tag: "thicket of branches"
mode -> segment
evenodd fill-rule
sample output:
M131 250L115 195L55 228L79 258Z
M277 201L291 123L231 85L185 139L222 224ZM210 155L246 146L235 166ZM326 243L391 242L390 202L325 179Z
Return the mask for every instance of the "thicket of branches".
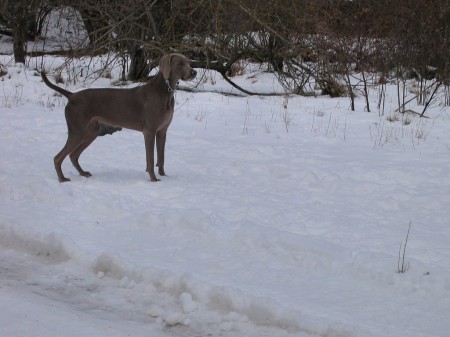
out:
M169 51L182 52L196 61L196 66L218 70L228 81L230 72L237 63L243 59L267 63L288 91L303 94L308 93L311 80L326 93L336 96L346 94L354 96L354 84L351 77L355 72L362 74L364 88L367 84L366 79L375 73L379 82L393 74L400 79L414 76L420 81L432 81L437 85L448 85L450 81L450 0L352 0L263 0L110 0L106 1L90 0L0 0L0 33L13 35L16 62L24 62L25 56L23 47L27 39L40 36L40 24L52 8L69 7L79 12L90 40L83 49L70 51L72 55L82 54L95 55L106 53L114 53L120 57L130 58L130 67L127 72L128 79L137 80L146 77L161 55Z

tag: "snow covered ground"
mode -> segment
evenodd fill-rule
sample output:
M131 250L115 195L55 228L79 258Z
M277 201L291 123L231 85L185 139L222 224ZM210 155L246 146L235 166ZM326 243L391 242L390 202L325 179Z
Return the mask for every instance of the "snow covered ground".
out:
M242 97L219 94L211 91L234 91L219 76L209 73L199 75L201 92L177 91L175 117L168 134L166 168L167 176L152 184L146 172L143 135L127 130L97 139L81 157L81 165L94 175L89 179L79 177L68 159L62 168L72 182L59 184L53 165L53 157L65 143L64 101L43 84L33 68L42 64L50 71L63 63L62 59L49 57L30 60L28 67L14 66L9 56L0 56L0 63L6 65L8 74L0 78L0 315L1 336L15 337L90 336L227 336L341 336L444 337L450 334L450 286L450 110L436 101L425 120L412 115L390 123L387 118L396 108L397 99L394 85L389 86L384 117L377 112L377 89L371 90L372 113L364 112L364 98L358 97L355 113L349 110L349 98L265 96ZM235 81L253 91L282 91L274 77L254 65ZM86 87L111 86L117 77L113 71L113 79L78 80L67 87L74 91ZM398 273L399 247L404 244L410 223L411 227L405 253L406 273ZM409 108L421 112L413 100Z

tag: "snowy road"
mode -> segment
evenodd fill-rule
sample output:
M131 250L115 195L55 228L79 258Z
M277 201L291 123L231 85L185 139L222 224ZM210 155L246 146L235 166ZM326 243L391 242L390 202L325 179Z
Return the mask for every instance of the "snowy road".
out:
M1 336L45 336L50 337L65 336L69 337L90 336L145 336L164 337L177 336L178 334L164 328L153 319L144 311L139 312L139 304L124 306L124 303L107 303L109 298L118 298L115 291L108 295L106 288L100 289L98 280L74 265L66 262L53 263L43 258L37 258L24 253L1 248L0 253L0 325L2 329ZM188 337L190 334L183 332Z
M183 336L187 337L214 336L241 336L244 330L247 336L263 336L286 335L283 331L267 327L258 327L243 319L230 315L224 320L220 317L208 314L209 318L191 325L189 321L179 322L179 314L167 314L164 322L159 318L152 317L157 311L171 303L173 312L180 311L180 301L168 294L156 296L136 291L135 287L141 290L137 285L131 287L118 280L103 280L72 262L64 261L57 262L8 249L0 248L0 323L2 336L35 336L58 337L63 335L68 337L91 336L168 337Z

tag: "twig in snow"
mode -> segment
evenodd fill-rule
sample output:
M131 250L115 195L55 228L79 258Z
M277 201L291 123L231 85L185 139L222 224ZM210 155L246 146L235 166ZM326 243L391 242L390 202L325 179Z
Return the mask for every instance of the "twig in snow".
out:
M406 272L409 268L409 263L405 262L406 252L406 247L408 242L411 226L411 221L410 221L404 245L403 242L401 242L398 255L398 273L406 273Z

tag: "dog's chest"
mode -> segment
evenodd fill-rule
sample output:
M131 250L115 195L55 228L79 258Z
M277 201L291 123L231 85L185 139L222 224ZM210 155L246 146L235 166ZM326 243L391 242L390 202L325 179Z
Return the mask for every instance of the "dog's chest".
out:
M172 94L170 94L168 98L166 106L166 110L167 112L172 114L174 110L174 95Z
M163 128L168 126L171 122L173 117L174 109L174 99L173 95L170 95L167 100L165 106L161 109L160 114L160 128Z

